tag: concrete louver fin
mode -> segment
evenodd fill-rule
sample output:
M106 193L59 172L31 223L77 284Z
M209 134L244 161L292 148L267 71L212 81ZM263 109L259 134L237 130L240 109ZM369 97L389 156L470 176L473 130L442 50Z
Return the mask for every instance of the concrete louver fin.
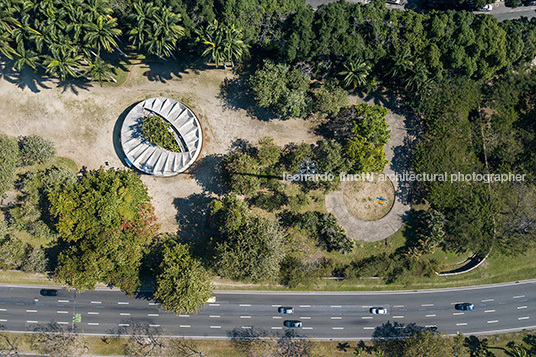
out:
M165 166L167 161L170 154L170 152L168 151L163 151L156 162L155 161L154 170L162 173L162 175L165 171Z
M153 153L156 149L156 147L152 146L146 146L145 150L137 157L133 163L141 166L144 166L147 158L148 157L153 154Z
M158 99L156 98L152 98L147 100L146 100L143 106L143 108L150 109L152 109L156 100Z
M151 154L150 156L145 159L145 163L142 163L148 171L152 171L154 172L156 164L157 161L162 154L162 151L157 149L155 149Z
M172 109L174 105L171 101L166 99L164 102L160 111L159 114L167 120L170 110Z
M185 108L171 123L177 128L179 128L184 122L188 120L189 116L189 113L187 109Z
M169 122L172 123L175 121L180 114L180 113L184 111L184 109L182 105L178 102L176 102L170 110L166 117Z

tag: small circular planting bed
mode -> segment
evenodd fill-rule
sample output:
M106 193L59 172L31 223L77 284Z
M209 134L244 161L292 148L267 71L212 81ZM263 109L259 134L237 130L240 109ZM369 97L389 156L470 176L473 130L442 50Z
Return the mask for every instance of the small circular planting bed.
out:
M385 216L392 208L394 201L394 188L392 183L387 176L380 174L374 174L369 178L362 181L350 181L345 183L343 194L345 204L349 212L355 217L361 220L368 221L375 221Z

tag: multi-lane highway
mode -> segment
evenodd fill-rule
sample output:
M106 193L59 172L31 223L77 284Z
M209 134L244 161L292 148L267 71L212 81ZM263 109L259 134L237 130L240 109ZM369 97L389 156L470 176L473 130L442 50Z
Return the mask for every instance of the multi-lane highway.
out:
M80 293L63 289L54 297L40 295L38 287L0 286L0 323L8 330L18 332L32 331L38 324L46 324L53 321L65 326L73 327L76 332L89 334L104 335L112 334L120 328L138 324L148 324L163 331L165 335L204 338L218 338L227 337L229 331L236 329L261 328L278 332L285 329L282 322L287 319L295 319L304 322L299 333L317 339L338 339L342 340L370 338L375 328L387 322L412 323L422 326L436 326L438 330L450 333L476 334L536 328L536 280L513 283L454 289L392 292L313 292L309 293L267 292L216 292L217 302L208 304L196 314L176 316L159 310L159 306L152 301L130 298L118 291L104 290ZM476 306L474 311L456 311L453 305L460 302L471 302ZM388 314L383 316L370 314L369 310L373 305L387 308ZM294 315L282 315L277 312L278 306L290 306L295 308Z

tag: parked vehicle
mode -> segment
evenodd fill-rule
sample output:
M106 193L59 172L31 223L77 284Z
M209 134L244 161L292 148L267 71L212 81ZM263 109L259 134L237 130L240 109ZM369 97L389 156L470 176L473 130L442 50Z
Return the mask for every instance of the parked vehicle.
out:
M285 320L283 324L284 324L285 327L292 328L301 328L302 326L302 322L297 320Z
M58 291L54 289L41 289L40 292L41 295L44 296L56 296L58 295Z
M466 310L474 310L474 305L471 303L458 303L460 304L455 304L455 309L457 310L461 310L465 311Z
M493 10L493 6L490 4L486 4L486 5L482 7L477 9L477 11L481 11L488 12L492 10Z
M293 314L294 312L294 311L293 307L282 307L282 306L278 308L278 312L284 314Z
M382 307L374 307L370 309L370 313L378 315L383 315L387 314L387 309L386 309Z

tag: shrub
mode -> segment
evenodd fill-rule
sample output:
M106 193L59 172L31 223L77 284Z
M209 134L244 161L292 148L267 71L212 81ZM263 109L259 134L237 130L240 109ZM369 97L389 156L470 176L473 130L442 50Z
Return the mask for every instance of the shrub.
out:
M40 136L36 135L29 135L21 138L19 143L23 162L24 165L32 165L36 163L43 163L48 161L53 158L56 152L55 147L53 142L46 139Z
M238 152L225 157L222 168L222 176L224 181L230 190L236 193L249 196L252 196L256 194L260 186L259 175L259 169L256 160L246 153Z
M315 88L312 92L313 92L314 98L313 111L333 116L337 115L342 107L345 107L349 105L349 101L348 96L346 91L338 86L337 86L332 83L328 83L326 84L322 84L319 88Z
M20 164L21 160L21 156L17 140L4 134L0 134L0 198L4 195L6 191L11 188L15 179L15 170Z
M258 147L256 157L258 162L260 166L273 166L278 162L282 152L281 148L275 144L273 139L269 137L265 137L260 139L258 143Z
M151 114L143 119L142 126L142 135L152 143L161 147L167 150L175 152L181 152L181 149L175 138L174 134L173 136L174 130L170 123L169 123L159 116L154 114Z
M297 195L288 197L288 204L291 211L291 212L296 213L298 212L309 203L309 199L307 195L304 192L300 191Z
M35 248L29 245L27 245L24 259L21 265L21 270L28 272L39 273L43 273L46 271L46 267L48 262L44 249L40 247Z
M286 205L288 201L288 197L282 192L272 192L268 193L262 193L255 197L254 201L257 206L268 211L272 212L272 211L281 209L282 206Z

